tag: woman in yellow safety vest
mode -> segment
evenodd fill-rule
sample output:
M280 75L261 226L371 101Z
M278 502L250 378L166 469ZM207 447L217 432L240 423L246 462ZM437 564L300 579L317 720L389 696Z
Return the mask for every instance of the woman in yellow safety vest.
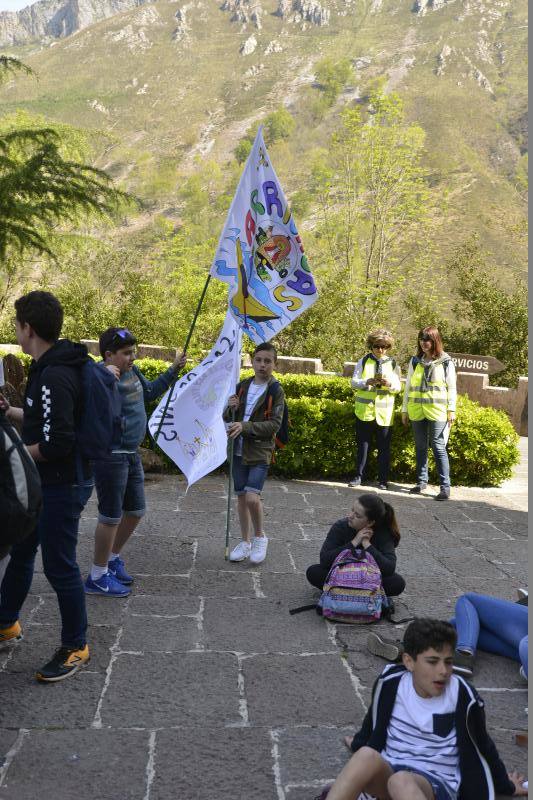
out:
M394 396L401 390L400 371L394 359L387 354L395 341L388 330L381 328L367 335L367 345L370 351L355 364L351 385L356 390L355 401L357 455L356 473L348 486L355 487L362 483L369 450L375 435L378 451L378 487L387 490L390 458L391 425L394 407Z
M417 484L409 490L413 494L420 494L428 485L428 448L430 443L433 451L440 482L440 493L435 496L435 500L447 500L450 496L450 474L449 461L446 447L451 426L455 420L456 400L456 375L454 362L448 354L444 352L441 335L435 326L428 326L419 331L417 355L410 360L404 391L402 414L402 422L406 427L411 420L415 442L417 473Z

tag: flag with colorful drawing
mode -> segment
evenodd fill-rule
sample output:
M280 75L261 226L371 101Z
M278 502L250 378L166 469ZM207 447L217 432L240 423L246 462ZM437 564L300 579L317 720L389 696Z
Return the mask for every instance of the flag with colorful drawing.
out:
M226 460L227 444L227 435L222 413L228 398L234 391L239 378L241 362L241 344L242 332L228 312L221 331L213 348L199 365L181 377L162 398L150 418L148 426L151 434L157 441L158 445L181 470L186 477L189 486L215 469Z
M247 161L221 235L211 270L211 275L229 284L229 310L235 320L255 343L268 341L310 307L317 299L317 289L307 261L303 246L286 199L269 157L260 128Z

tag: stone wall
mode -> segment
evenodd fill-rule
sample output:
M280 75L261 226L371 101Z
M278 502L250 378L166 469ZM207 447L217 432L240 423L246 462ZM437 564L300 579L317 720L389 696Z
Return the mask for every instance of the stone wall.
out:
M511 389L489 385L489 375L457 372L457 391L484 406L489 406L507 412L517 432L523 436L528 436L528 377L520 377L517 389ZM278 356L277 372L283 374L312 374L331 375L336 374L324 371L321 359L297 357ZM175 349L151 345L139 344L137 348L139 357L143 358L147 357L169 361L174 360ZM82 340L92 355L99 355L98 342L94 340ZM352 377L355 362L344 362L342 376ZM21 351L18 345L0 345L0 350L16 353ZM243 354L242 367L250 367L250 361L248 354Z

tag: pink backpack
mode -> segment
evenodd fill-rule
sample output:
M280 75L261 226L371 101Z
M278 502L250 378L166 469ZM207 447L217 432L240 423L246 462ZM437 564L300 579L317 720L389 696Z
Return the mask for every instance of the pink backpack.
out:
M381 572L373 556L362 548L355 551L347 548L337 556L328 574L318 606L323 616L329 620L355 624L371 623L380 619L383 607L386 606L387 600L382 584Z

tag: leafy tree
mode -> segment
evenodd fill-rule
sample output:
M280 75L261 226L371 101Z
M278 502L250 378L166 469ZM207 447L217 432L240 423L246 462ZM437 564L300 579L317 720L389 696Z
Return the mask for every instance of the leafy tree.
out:
M333 104L344 87L353 76L353 68L349 59L343 59L339 61L335 61L330 58L323 58L316 66L315 74L329 106Z
M507 290L501 287L494 278L495 270L487 265L487 255L480 246L477 238L473 237L457 248L448 262L448 270L451 279L457 282L458 300L453 308L456 318L465 322L451 329L447 336L449 350L457 352L471 352L477 354L494 356L507 366L505 370L491 377L491 383L498 385L516 385L519 377L527 374L528 358L528 326L527 287L519 280L513 289Z
M55 254L54 238L60 226L75 226L92 218L113 217L128 199L127 195L113 187L109 178L104 172L72 159L65 158L61 152L62 141L60 133L50 125L38 127L34 126L8 128L3 127L0 137L0 265L9 272L13 267L13 259L31 254ZM2 56L0 60L0 81L17 72L31 73L30 69L16 59Z
M368 108L355 107L343 112L341 125L333 136L330 148L316 153L312 167L314 193L320 205L320 221L316 226L308 258L319 280L320 300L291 327L292 353L297 349L303 354L320 354L328 366L339 368L341 360L353 358L363 348L368 329L382 323L394 328L390 318L399 319L401 315L401 293L408 281L426 269L431 254L428 231L429 220L436 224L436 214L431 214L433 203L421 163L424 145L424 132L418 125L406 123L400 98L395 94L385 95L379 88L370 95Z
M277 142L288 140L292 136L296 124L294 118L286 108L282 107L266 116L261 122L254 125L249 128L245 136L240 141L234 151L235 157L239 164L243 164L246 160L252 148L259 125L263 124L263 132L265 144L269 147Z

